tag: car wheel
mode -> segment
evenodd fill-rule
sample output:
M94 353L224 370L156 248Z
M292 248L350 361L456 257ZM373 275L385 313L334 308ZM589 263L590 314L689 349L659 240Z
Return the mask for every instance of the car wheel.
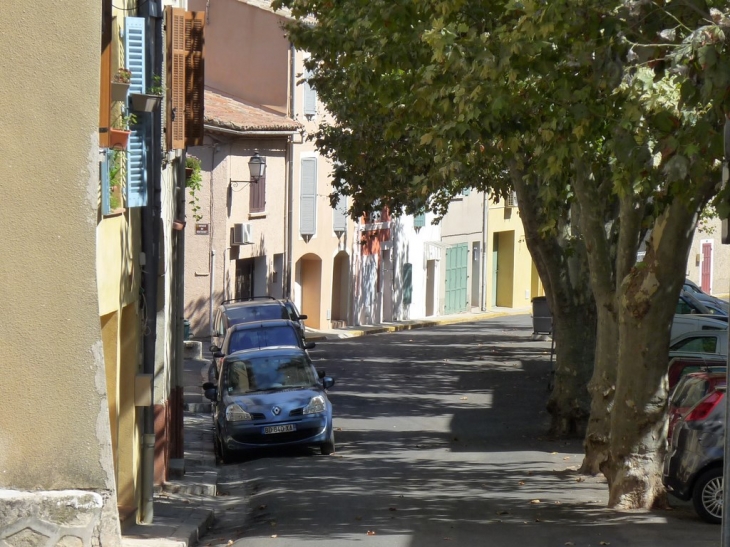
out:
M332 431L328 440L320 446L320 450L322 455L327 455L334 454L335 450L334 431Z
M692 497L695 510L702 519L708 522L718 524L722 521L723 486L723 469L718 467L709 470L700 475L695 484Z

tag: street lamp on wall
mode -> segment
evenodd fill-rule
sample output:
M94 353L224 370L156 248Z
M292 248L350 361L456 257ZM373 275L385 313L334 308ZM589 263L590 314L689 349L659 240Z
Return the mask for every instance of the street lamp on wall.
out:
M243 188L247 184L254 183L258 183L261 179L265 177L266 163L266 158L259 155L258 151L255 151L253 156L249 160L248 164L250 175L250 180L238 181L230 180L231 187L237 191ZM239 183L243 187L238 188Z

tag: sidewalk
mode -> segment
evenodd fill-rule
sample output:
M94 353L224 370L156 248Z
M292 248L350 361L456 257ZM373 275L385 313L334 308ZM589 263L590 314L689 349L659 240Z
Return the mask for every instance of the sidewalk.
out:
M306 328L306 341L334 340L389 332L393 332L438 326L479 321L507 315L519 315L530 314L532 310L531 306L522 308L494 308L484 312L466 312L450 315L439 316L374 325L364 325L326 330L321 330Z
M213 437L210 404L203 401L200 386L207 378L207 367L210 360L197 344L193 343L192 359L185 359L186 369L200 369L199 376L195 375L185 383L200 383L185 386L184 439L184 474L182 478L170 481L155 491L153 523L149 525L133 524L123 528L122 547L194 547L214 522L216 510L221 509L221 498L217 498L217 484L218 470L213 449ZM334 340L383 333L478 321L502 316L530 314L531 307L518 309L495 308L485 312L472 312L376 325L368 325L328 330L316 330L307 328L307 341Z

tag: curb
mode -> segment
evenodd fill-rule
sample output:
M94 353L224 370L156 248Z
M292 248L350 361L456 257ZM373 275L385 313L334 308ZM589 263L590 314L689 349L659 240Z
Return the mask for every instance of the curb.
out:
M415 320L407 323L401 323L390 325L382 325L349 330L337 330L330 332L323 332L313 331L313 333L306 335L306 340L314 342L359 337L368 335L419 329L437 326L476 322L505 316L518 315L529 315L529 311L521 311L516 313L502 312L491 312L466 316L459 315L452 317L448 316L436 319Z

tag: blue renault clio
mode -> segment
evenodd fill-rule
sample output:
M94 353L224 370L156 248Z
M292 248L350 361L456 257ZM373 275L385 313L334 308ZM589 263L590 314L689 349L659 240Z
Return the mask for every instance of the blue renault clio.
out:
M243 350L227 355L223 361L217 386L209 382L203 385L205 396L214 403L215 445L217 455L225 464L235 456L257 448L276 446L307 445L317 446L325 456L335 451L334 435L332 423L332 406L325 391L334 385L334 379L317 372L305 350L300 347L288 347Z

